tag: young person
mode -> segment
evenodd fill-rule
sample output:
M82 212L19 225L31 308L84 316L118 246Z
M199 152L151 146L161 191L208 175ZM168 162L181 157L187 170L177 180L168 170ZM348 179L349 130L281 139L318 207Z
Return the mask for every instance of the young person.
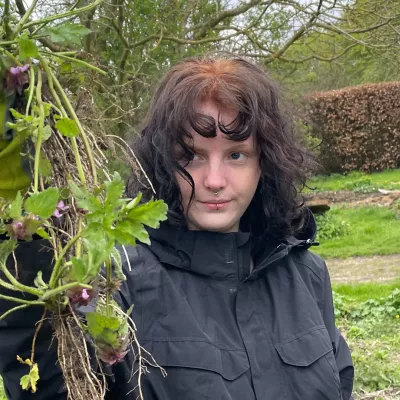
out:
M150 400L345 400L352 398L353 368L349 348L335 326L329 273L323 260L309 250L316 236L316 224L311 212L302 204L299 192L304 185L307 155L295 141L290 124L281 110L275 85L261 69L253 63L237 57L206 56L184 60L169 71L162 80L154 96L145 127L134 143L134 149L159 198L165 200L169 207L169 219L157 230L151 230L151 246L141 245L127 249L132 271L126 269L127 281L123 283L119 302L126 311L134 303L132 317L137 325L139 341L169 374L164 378L158 369L151 368L141 381L144 398ZM11 399L66 399L61 373L57 366L54 343L50 348L50 329L41 331L37 341L37 359L42 372L37 397L19 388L19 377L25 373L14 357L29 354L34 322L41 317L30 311L23 310L0 323L0 371L4 378L7 393ZM137 383L130 377L134 356L129 352L124 361L113 366L114 378L109 381L108 399L137 399L136 389L127 396ZM128 192L133 195L142 190L145 201L154 195L142 176L133 176L128 185ZM7 306L0 302L0 313ZM22 245L17 250L25 254Z

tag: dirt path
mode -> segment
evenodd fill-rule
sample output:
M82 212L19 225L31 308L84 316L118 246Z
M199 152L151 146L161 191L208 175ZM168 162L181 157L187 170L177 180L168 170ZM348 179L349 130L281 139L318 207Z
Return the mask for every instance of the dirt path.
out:
M331 205L336 204L336 205L344 203L348 206L355 207L355 206L372 205L391 207L396 201L400 199L400 191L394 191L393 193L383 194L379 192L366 193L362 193L350 191L327 191L325 192L319 192L305 195L306 200L312 200L313 202L326 201Z
M400 254L396 255L363 257L354 257L346 259L325 259L331 276L332 282L337 283L346 283L369 282L385 282L400 278Z

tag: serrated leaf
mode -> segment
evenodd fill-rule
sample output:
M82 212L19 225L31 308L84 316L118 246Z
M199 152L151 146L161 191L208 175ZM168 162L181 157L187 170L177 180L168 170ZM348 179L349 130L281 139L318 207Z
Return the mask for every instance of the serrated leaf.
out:
M67 118L61 118L56 122L55 126L58 131L63 135L67 137L74 137L78 136L80 132L77 124L74 120Z
M141 223L130 221L132 220L126 220L118 224L116 228L124 232L129 234L137 239L143 243L150 245L150 241L148 233L145 229L143 225Z
M34 393L37 391L37 383L40 379L39 374L38 365L39 364L35 363L34 364L27 362L31 360L26 360L25 362L21 361L24 363L30 365L30 370L29 374L25 375L20 379L20 383L21 387L25 390L27 390L31 389L31 392Z
M87 190L84 188L80 187L71 181L69 184L73 197L75 198L79 207L85 210L93 212L100 210L102 207L101 203L97 197L93 195Z
M134 246L136 245L136 241L134 236L126 231L120 230L118 226L113 230L114 231L109 232L120 245L129 245Z
M56 208L59 198L59 189L52 187L41 192L33 194L24 202L25 210L44 219L50 218L54 212Z
M159 222L167 219L167 212L168 208L166 204L161 200L151 200L146 203L136 207L128 212L128 216L130 220L146 225L153 228L159 228Z
M123 267L121 255L117 248L114 247L111 252L111 257L113 261L114 273L117 278L122 281L126 281L126 277L123 271Z
M45 35L49 35L52 41L57 43L64 44L72 44L81 45L81 38L89 34L92 31L79 24L69 23L64 23L54 27L50 27L40 32Z
M112 180L107 182L105 182L105 187L107 196L106 199L106 204L110 205L114 205L117 206L117 201L119 200L123 193L125 188L125 185L121 178L121 176L117 173L119 172L115 172Z
M95 339L101 338L101 337L106 328L107 329L114 332L117 332L120 326L120 321L116 317L104 315L98 312L89 312L85 314L89 333Z
M34 280L34 284L37 288L42 289L47 289L48 287L48 286L43 280L42 271L38 271L36 278Z
M33 58L38 56L38 49L34 41L28 38L29 37L25 34L19 37L19 57L21 61L24 61L29 58Z
M17 219L21 217L22 213L22 196L19 190L18 192L15 199L13 201L10 206L9 214L10 218L15 219Z
M72 270L73 278L74 278L79 282L83 282L84 279L86 275L86 264L84 260L85 259L73 257L71 258L72 266Z
M5 264L8 257L15 249L17 245L17 241L14 239L8 239L10 240L5 240L0 243L0 264Z
M43 227L39 227L36 231L36 233L44 239L50 239L50 237Z

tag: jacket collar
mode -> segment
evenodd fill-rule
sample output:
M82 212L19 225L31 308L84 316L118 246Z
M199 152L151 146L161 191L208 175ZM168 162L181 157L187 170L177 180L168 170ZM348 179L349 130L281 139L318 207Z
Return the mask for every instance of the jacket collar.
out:
M159 229L149 229L151 244L151 250L161 262L199 274L219 279L237 279L241 280L251 272L242 270L250 265L250 261L252 246L251 234L247 232L223 233L204 231L190 231L186 229L172 226L167 223L162 223ZM256 261L254 271L257 275L273 262L287 255L294 247L306 249L313 245L317 230L316 223L311 211L307 209L305 221L303 228L296 236L291 236L281 242L268 241L265 245L265 249Z
M241 260L238 260L239 248L243 249L250 255L251 244L250 237L250 233L239 232L237 233L223 233L204 231L190 231L186 229L176 227L163 223L159 229L153 230L149 230L151 241L151 250L158 258L161 262L181 268L203 275L209 276L218 279L233 279L238 278L238 266Z

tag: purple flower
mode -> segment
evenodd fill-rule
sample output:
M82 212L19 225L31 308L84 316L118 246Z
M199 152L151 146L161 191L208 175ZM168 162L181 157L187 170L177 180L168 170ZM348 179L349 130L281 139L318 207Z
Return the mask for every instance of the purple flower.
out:
M57 218L61 218L61 217L70 207L65 205L63 201L62 200L57 204L56 209L53 214L53 216Z
M81 295L82 299L87 300L90 298L90 294L89 296L87 289L83 289Z
M11 90L16 90L21 96L23 87L27 80L25 73L30 67L29 63L24 65L24 66L11 67L6 73L5 84L6 89Z

